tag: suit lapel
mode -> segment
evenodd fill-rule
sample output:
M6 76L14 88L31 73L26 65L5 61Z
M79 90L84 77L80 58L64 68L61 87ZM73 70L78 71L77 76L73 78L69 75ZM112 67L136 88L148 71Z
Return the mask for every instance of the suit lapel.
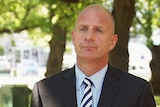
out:
M120 86L120 82L118 81L120 78L120 76L116 69L114 68L110 65L107 67L109 67L105 77L102 90L99 101L98 106L99 107L112 107L112 105L117 94ZM64 101L64 103L65 107L77 107L76 88L76 81L75 83L76 79L75 76L74 67L68 71L64 71L67 72L64 76L64 78L62 82L62 83L61 87L62 86L61 90L62 88L62 93Z
M120 82L119 84L118 80L120 77L117 71L110 65L109 66L108 71L107 71L103 85L102 91L100 97L98 105L98 107L112 107L112 105L117 94L120 86Z
M65 107L77 107L76 94L76 88L75 77L74 68L71 68L73 69L69 69L71 70L66 72L69 72L65 75L64 74L64 78L62 82L62 90L64 102ZM63 71L65 72L67 71Z

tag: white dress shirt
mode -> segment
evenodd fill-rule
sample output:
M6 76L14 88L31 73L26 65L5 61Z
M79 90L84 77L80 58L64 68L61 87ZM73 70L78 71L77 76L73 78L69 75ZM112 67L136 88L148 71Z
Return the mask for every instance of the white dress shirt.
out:
M76 63L75 67L76 83L76 89L77 99L77 103L78 107L80 107L82 96L83 98L83 94L85 85L83 83L84 78L86 78L86 77L90 79L93 83L95 85L92 85L91 89L93 93L93 107L97 107L99 100L99 99L101 92L104 78L108 68L108 65L107 65L98 72L89 77L87 77L78 67Z

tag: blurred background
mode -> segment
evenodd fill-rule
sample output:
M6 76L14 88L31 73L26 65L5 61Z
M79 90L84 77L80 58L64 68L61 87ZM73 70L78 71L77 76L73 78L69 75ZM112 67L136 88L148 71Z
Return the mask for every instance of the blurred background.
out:
M26 1L18 0L0 0L0 73L0 107L29 107L31 95L31 91L35 83L36 82L42 79L50 76L65 69L72 67L76 61L75 56L76 58L75 52L73 46L71 42L71 37L70 33L74 26L74 22L77 16L81 9L90 4L96 3L104 5L114 15L115 19L116 28L116 32L119 36L119 40L117 45L115 49L110 53L110 63L134 75L146 80L152 84L157 106L160 105L160 32L160 0L88 0L24 0Z

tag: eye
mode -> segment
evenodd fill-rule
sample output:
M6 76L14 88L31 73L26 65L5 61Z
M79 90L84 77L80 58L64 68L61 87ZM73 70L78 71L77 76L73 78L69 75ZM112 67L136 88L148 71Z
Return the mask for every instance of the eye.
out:
M96 28L96 32L102 32L102 30L98 28L97 30Z
M82 31L87 31L87 27L84 26L79 29Z
M82 32L86 32L88 30L88 26L84 25L79 25L78 28L78 30Z
M87 27L82 27L81 26L80 31L87 31L88 30Z

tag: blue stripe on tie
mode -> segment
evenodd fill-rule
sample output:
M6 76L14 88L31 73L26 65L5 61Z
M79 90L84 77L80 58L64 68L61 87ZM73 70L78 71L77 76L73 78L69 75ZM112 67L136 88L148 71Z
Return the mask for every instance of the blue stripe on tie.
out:
M84 94L83 92L83 97L81 101L81 107L92 107L92 93L91 89L92 81L90 79L86 78L85 78L83 82L86 86L85 87Z

